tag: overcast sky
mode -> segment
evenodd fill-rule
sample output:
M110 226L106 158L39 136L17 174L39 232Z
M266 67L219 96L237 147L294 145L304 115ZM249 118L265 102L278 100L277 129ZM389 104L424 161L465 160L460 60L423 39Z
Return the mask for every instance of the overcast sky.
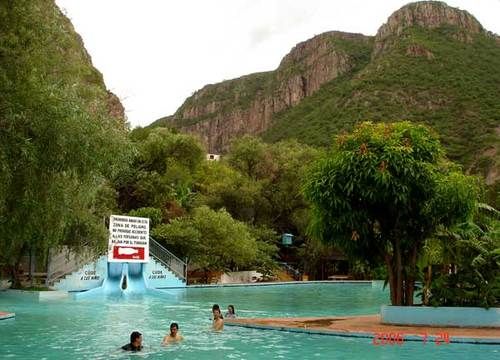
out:
M336 30L374 35L390 14L408 2L396 0L165 0L56 0L82 37L95 66L103 73L107 87L119 96L125 108L128 119L132 126L145 126L159 118L171 114L196 90L207 84L237 77L254 72L272 70L277 67L281 59L295 44L325 31ZM447 4L470 11L488 30L500 34L500 0L447 0Z

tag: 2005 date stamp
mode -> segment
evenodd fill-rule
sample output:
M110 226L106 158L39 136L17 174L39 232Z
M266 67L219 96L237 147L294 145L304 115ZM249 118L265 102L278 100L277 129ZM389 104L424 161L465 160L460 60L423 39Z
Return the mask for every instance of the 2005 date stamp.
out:
M449 344L451 339L448 332L444 332L436 334L430 334L426 332L423 332L419 334L408 334L400 332L393 332L389 333L385 332L376 332L373 337L372 344L376 346L393 345L402 345L405 341L405 337L412 336L412 338L421 337L422 344L425 345L429 342L434 342L434 344L439 346L443 344Z

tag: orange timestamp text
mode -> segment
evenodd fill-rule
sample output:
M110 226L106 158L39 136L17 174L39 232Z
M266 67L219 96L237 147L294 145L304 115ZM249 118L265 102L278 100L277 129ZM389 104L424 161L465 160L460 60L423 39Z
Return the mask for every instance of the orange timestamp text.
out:
M448 344L450 343L450 338L449 333L445 332L439 333L434 335L430 335L426 332L418 334L408 334L400 332L376 332L373 337L372 344L377 346L392 345L402 345L405 340L405 336L410 335L414 337L416 336L422 338L422 342L424 345L432 341L437 345Z

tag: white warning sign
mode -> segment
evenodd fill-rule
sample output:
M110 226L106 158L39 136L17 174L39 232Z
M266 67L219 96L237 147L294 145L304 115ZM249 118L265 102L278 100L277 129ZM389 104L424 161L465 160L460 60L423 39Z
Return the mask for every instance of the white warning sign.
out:
M115 215L111 215L109 229L110 233L108 249L108 261L113 262L149 262L149 219L145 218Z

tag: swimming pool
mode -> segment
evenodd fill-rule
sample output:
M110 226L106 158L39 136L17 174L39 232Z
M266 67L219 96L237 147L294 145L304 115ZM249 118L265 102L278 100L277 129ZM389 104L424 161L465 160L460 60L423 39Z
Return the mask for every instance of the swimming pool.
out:
M402 346L373 346L370 339L337 337L230 327L226 327L222 334L210 332L210 310L213 303L217 303L224 307L233 303L239 316L251 317L311 316L368 314L378 312L381 305L387 303L387 293L378 286L367 284L335 284L334 283L254 287L192 288L166 291L161 295L149 295L126 299L120 298L103 298L83 300L64 300L40 302L10 298L0 295L0 310L16 312L16 319L0 321L0 357L18 359L106 359L110 358L185 359L356 359L419 359L424 358L450 360L477 358L482 359L497 359L500 355L500 346L486 345L452 344L439 346L406 341ZM127 342L129 333L134 330L142 331L146 350L140 354L125 354L116 349ZM159 345L172 320L178 322L185 341L181 344L164 348Z

